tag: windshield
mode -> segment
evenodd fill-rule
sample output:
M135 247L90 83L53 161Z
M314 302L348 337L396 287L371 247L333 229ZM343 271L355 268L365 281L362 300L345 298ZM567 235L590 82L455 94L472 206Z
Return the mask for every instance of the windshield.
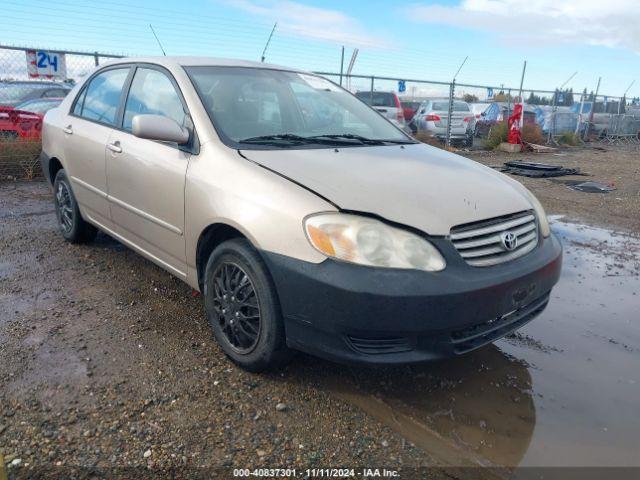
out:
M20 104L15 107L18 110L22 110L35 113L46 113L47 111L56 107L61 103L61 100L54 100L56 101L48 100L32 100Z
M285 71L240 67L199 66L185 68L193 82L215 127L225 143L235 148L287 148L312 146L316 148L340 145L355 146L377 143L413 143L410 139L379 114L361 102L347 91L319 76Z
M437 111L449 111L449 101L437 101L433 103L432 110ZM453 107L453 112L469 112L469 105L464 102L454 102Z
M397 107L394 94L387 92L373 92L373 96L370 91L362 91L355 94L359 99L363 101L369 105L376 107Z
M34 89L50 87L47 85L39 85L36 83L6 83L4 84L0 84L0 101L2 105L7 105L12 106L21 102L23 98L27 97Z

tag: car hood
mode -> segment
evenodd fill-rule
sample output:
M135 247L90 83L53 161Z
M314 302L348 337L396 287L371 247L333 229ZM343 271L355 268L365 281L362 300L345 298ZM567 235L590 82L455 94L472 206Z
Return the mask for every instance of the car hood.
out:
M453 226L517 212L532 208L521 185L504 175L469 159L423 144L410 144L402 146L379 146L330 149L268 150L241 150L242 156L298 183L327 199L341 209L375 214L390 221L413 227L432 235L448 235Z

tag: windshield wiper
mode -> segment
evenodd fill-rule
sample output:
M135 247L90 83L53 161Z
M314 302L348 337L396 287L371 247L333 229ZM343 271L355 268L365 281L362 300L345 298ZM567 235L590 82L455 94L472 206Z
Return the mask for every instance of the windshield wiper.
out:
M319 135L311 138L314 138L345 139L358 141L364 144L371 145L383 145L391 143L392 144L405 144L416 143L408 139L406 140L380 139L373 139L355 134L345 133L343 134L333 134Z
M288 134L280 134L266 135L251 137L239 140L239 143L261 143L265 142L269 143L275 141L294 141L299 142L308 141L307 137L286 133Z
M250 143L257 144L276 145L309 144L328 144L333 145L343 142L338 142L334 139L326 138L322 138L325 136L310 137L287 133L283 134L264 135L260 136L246 138L238 141L240 143Z
M353 145L353 142L366 145L404 144L411 143L415 143L408 140L397 140L373 139L355 134L343 133L345 134L329 134L310 136L304 136L288 133L281 134L265 135L242 139L237 142L242 143L247 143L273 145L308 144L316 144L343 145L347 142Z

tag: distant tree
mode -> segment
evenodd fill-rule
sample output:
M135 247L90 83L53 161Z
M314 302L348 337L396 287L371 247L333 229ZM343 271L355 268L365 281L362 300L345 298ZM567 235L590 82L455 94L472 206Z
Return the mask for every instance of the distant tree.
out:
M479 98L475 95L467 93L466 92L463 96L463 100L468 103L474 103L479 101Z
M556 89L554 94L552 98L552 104L558 106L572 106L574 102L573 97L573 89L566 89L562 90Z
M531 105L547 105L549 104L549 100L548 98L536 95L533 91L531 93L528 99L527 98L527 103Z

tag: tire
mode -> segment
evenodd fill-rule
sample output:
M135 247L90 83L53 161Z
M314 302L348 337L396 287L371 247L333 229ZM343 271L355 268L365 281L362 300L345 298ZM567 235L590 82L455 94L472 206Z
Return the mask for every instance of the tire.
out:
M54 190L54 200L55 210L59 228L62 235L69 243L87 243L94 240L97 233L97 229L82 218L80 211L69 181L64 170L60 169L56 175L53 186Z
M235 363L247 371L256 372L276 369L290 359L291 351L287 348L284 325L274 283L263 260L253 246L246 239L233 239L224 242L214 249L206 265L204 283L204 299L207 316L215 338L227 356Z
M464 141L463 146L467 148L469 148L473 147L474 139L474 137L472 133L471 135L467 135L467 137Z

